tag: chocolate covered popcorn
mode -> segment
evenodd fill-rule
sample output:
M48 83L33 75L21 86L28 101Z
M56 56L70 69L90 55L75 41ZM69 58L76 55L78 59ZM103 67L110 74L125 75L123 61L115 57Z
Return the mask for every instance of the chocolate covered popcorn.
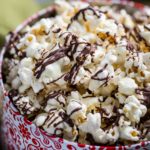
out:
M5 84L9 92L9 96L21 114L26 116L31 121L44 130L50 135L55 135L74 142L99 145L100 144L114 145L119 144L130 144L139 142L145 140L150 140L149 132L150 126L149 118L150 112L150 20L150 8L142 12L136 11L131 15L124 9L113 6L100 6L79 1L68 2L58 0L53 6L53 17L42 18L33 24L25 27L9 45L7 54L5 58L5 72L6 80Z

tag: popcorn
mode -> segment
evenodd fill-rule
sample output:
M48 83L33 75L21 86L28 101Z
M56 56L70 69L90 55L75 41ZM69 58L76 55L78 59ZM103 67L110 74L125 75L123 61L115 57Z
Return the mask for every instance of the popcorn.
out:
M18 89L20 87L21 83L20 78L17 76L16 78L12 80L12 84L11 85L13 89Z
M57 62L52 64L51 64L46 67L44 72L42 74L40 80L42 80L45 84L51 82L56 79L60 77L62 75L60 66Z
M118 84L119 89L118 89L120 93L127 95L133 95L135 93L135 89L138 87L134 80L130 78L126 77L126 78L121 79Z
M78 130L77 130L75 125L73 128L69 126L69 125L65 123L64 126L64 134L65 134L64 138L68 140L73 141L77 138L78 132Z
M64 113L65 112L61 109L58 111L56 111L56 110L52 112L49 112L48 116L45 121L43 125L44 130L48 132L48 133L53 135L53 134L57 135L61 135L63 132L64 124L62 116L60 114Z
M48 114L46 113L42 113L44 114L39 114L35 119L33 122L39 127L43 125L46 120L46 119L48 116Z
M34 92L37 93L43 89L44 88L43 84L36 79L34 78L31 83L31 86Z
M25 35L25 37L20 40L20 44L17 45L17 48L20 49L21 49L25 46L26 47L31 45L29 44L32 44L36 42L36 37L32 34L29 33Z
M120 41L119 41L116 48L116 53L118 57L117 58L117 63L120 64L124 63L125 61L126 56L127 52L127 48L126 50L127 45L127 41L124 39Z
M128 13L124 10L119 11L121 12L121 16L124 18L122 19L124 24L127 28L132 29L134 28L134 22L132 20L131 16L127 14Z
M79 126L79 129L83 131L84 132L92 134L94 139L96 142L105 143L107 142L106 135L106 134L101 128L100 130L101 122L101 117L99 113L91 114L90 112L87 116L87 121Z
M74 120L76 124L79 124L85 121L86 119L86 106L78 100L71 100L68 105L67 108L67 113L70 117L70 118Z
M20 80L22 83L22 84L19 88L20 92L23 92L30 87L33 75L33 74L32 70L29 69L24 67L25 68L20 68L18 71L19 76Z
M140 104L140 101L134 96L130 96L126 99L125 104L123 108L124 113L127 118L130 118L128 119L132 122L136 122L137 123L139 122L141 117L142 117L146 114L147 110L147 109L144 105Z
M86 106L87 108L88 113L89 112L93 110L97 111L97 108L101 107L100 106L99 98L100 100L101 96L100 98L98 97L86 97L88 98L83 98L82 101Z
M58 6L59 4L59 7L58 12L61 13L62 13L67 10L72 10L73 9L71 5L65 1L63 0L56 0L55 2ZM62 6L64 7L61 7Z
M109 143L114 143L118 140L119 136L119 131L118 127L113 127L115 128L112 128L108 131L107 136L107 140L108 138Z
M64 94L59 91L57 91L49 93L46 99L47 99L47 104L51 106L56 106L57 108L62 107L64 107L66 103L66 100L64 95L62 95Z
M95 95L100 94L103 96L110 96L112 92L116 89L116 86L114 84L110 84L104 87L101 87L98 89L94 91Z
M85 78L86 74L86 72L82 66L80 69L81 70L79 70L75 80L74 84L78 83L78 82L83 80Z
M69 29L70 32L72 32L77 35L79 34L83 34L83 36L86 32L86 29L79 23L75 21L72 23L72 25ZM83 39L91 38L91 37L87 35L83 37L85 38Z
M95 31L105 33L111 33L109 34L113 35L117 34L117 26L114 20L109 19L107 20L101 20L105 22L103 22L103 27L101 28L97 28L97 30Z
M146 41L149 46L150 44L150 31L145 29L144 26L140 26L141 25L138 26L140 30L140 34ZM149 29L150 28L150 24L146 25L145 26L145 27Z
M149 67L150 65L150 52L143 54L143 61L146 66L150 69Z
M145 66L143 64L143 60L142 53L136 52L129 52L127 58L126 56L125 66L127 70L127 72L130 70L134 70L132 69L137 68L137 70L140 69L140 70L145 68Z
M142 37L146 40L149 45L150 45L150 39L149 41L150 37L150 32L142 32L140 33Z
M128 126L124 126L119 129L120 134L120 138L124 140L137 141L139 140L139 136L140 132L136 129L132 128L134 127Z
M145 81L150 82L150 71L145 71L147 70L143 71L144 76L144 80L147 80Z
M57 108L58 107L54 106L47 104L45 108L44 107L44 111L48 113L49 112L51 112L57 110Z
M93 114L89 113L87 116L87 121L79 126L80 129L85 132L90 132L88 133L94 134L93 131L96 130L100 129L101 123L101 115L98 113Z
M37 43L33 43L35 44L32 44L28 47L26 49L26 53L28 57L30 57L34 58L39 59L41 55L41 50L44 48L42 47Z
M113 111L115 104L115 99L111 98L113 97L109 97L105 100L106 101L101 104L101 108L105 110L107 115L104 114L105 117L109 118L113 115Z
M111 65L107 65L107 64L103 66L92 76L91 80L92 79L89 84L89 88L92 92L93 91L100 87L104 87L110 84L109 83L109 82L114 75L114 71L112 66Z
M134 142L138 143L149 138L148 134L146 135L147 129L143 129L149 115L149 105L148 98L149 98L150 76L149 28L150 28L148 19L149 11L148 9L142 13L137 11L131 15L124 9L118 9L117 6L96 6L86 2L76 1L69 2L57 0L52 13L53 17L48 17L37 20L34 24L28 26L20 32L18 38L12 39L7 51L9 58L6 53L5 64L4 77L6 77L5 87L10 90L9 95L20 113L26 115L31 119L30 115L35 117L33 121L36 125L44 130L51 135L55 135L70 141L86 144L102 144L113 145L120 142L124 144ZM134 128L138 126L138 129Z
M93 55L93 60L94 62L98 62L102 59L99 58L103 58L103 57L105 53L102 47L98 46L96 50Z
M53 22L51 20L44 18L42 19L38 22L32 27L32 33L37 36L44 35L44 34L49 32L50 27L51 27Z
M24 68L22 67L33 69L34 68L34 64L32 58L28 57L30 58L25 58L21 60L20 64L20 68Z
M13 100L15 104L18 108L21 113L22 114L27 113L25 114L30 114L37 110L39 108L34 107L34 106L33 102L32 104L28 96L24 97L17 97L19 96L15 97L14 98ZM24 112L25 111L27 112Z
M17 65L13 67L13 70L10 65L10 74L5 78L7 78L7 82L10 83L12 80L13 82L13 78L14 80L17 75L18 70L18 66Z
M119 93L116 93L115 96L119 101L120 104L124 104L126 99L126 98L123 94Z
M131 122L126 120L125 121L125 116L121 116L118 123L119 123L119 127L128 126L132 125L131 124Z

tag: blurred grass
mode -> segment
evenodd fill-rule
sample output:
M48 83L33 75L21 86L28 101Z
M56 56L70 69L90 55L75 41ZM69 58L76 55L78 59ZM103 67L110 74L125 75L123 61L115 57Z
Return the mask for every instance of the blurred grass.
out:
M32 14L40 9L40 6L37 4L36 4L34 0L0 0L0 32L0 44L1 46L4 40L4 36L11 30L12 30L25 19Z

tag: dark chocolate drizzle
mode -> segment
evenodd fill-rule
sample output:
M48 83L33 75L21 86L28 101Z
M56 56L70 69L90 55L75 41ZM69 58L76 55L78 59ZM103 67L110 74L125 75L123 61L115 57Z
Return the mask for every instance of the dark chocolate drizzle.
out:
M37 63L35 67L35 71L34 75L35 75L37 79L39 79L42 73L45 69L47 65L51 64L66 56L70 58L70 60L74 60L74 57L73 57L76 52L78 47L80 44L84 44L85 46L80 53L76 58L77 63L72 67L70 72L65 76L65 80L69 80L70 83L73 84L76 76L80 68L84 63L84 62L88 55L92 55L95 49L94 46L92 48L91 44L90 44L86 42L78 42L78 40L77 36L72 34L69 32L65 32L61 34L60 37L65 36L64 39L64 44L61 46L58 47L60 48L56 50L51 52L44 58L38 62ZM75 78L71 79L73 75L74 77Z
M103 78L99 78L98 75L101 73L107 68L108 64L105 64L103 68L96 72L91 78L91 79L101 81L105 82L104 83L100 85L102 86L107 86L108 82L109 81L111 77L109 73L108 74L107 76Z
M64 92L59 90L60 91L54 91L48 94L49 95L45 98L46 100L46 101L55 99L58 103L64 107L65 107L65 103L63 103L63 102L59 100L60 95L61 96L65 99L66 99L65 96Z
M69 82L70 84L74 85L75 80L81 66L81 64L75 64L71 69L71 71L67 74L66 75L64 78L64 80Z
M20 102L20 99L24 96L20 95L19 94L18 90L10 90L8 94L8 95L15 105L18 110L22 113L26 115L26 114L30 114L38 111L38 110L36 107L32 112L31 109L33 106L33 104L30 100L29 103L27 102L22 102L22 100L20 104L19 100ZM27 106L28 105L28 108Z
M102 73L106 68L107 68L108 64L105 64L103 68L96 72L91 78L95 80L100 80L100 81L102 80L97 77L98 75L98 74Z
M144 28L148 30L149 32L150 30L150 28L148 26L144 25Z
M150 87L146 87L144 88L139 88L135 90L136 94L143 95L144 98L140 100L143 100L144 104L147 108L150 108Z
M62 78L67 74L64 74L62 75L56 79L48 83L49 84L57 82L57 81Z
M102 12L101 11L97 11L97 10L90 6L87 7L78 11L71 19L71 21L67 28L68 30L71 25L73 21L78 20L78 19L80 15L81 14L82 14L83 20L86 21L87 21L86 16L85 14L87 10L89 10L93 12L93 16L94 15L98 18L100 18Z
M48 111L51 112L52 112L58 109L56 108L52 108Z
M73 128L74 126L74 124L70 117L70 116L63 112L60 112L59 114L62 118L64 122L66 122L69 126Z
M65 57L65 51L69 48L67 47L63 47L61 48L56 50L50 53L47 57L43 59L39 62L38 61L35 67L35 71L34 75L35 75L37 79L39 79L43 71L45 70L46 66L51 64L55 62L64 57Z
M56 28L58 29L51 31L54 33L59 33L61 30L61 28Z
M95 50L94 47L92 47L88 42L80 53L76 58L76 64L74 64L74 65L71 69L69 73L66 75L64 79L69 82L69 83L73 85L75 84L75 80L78 73L80 69L84 63L86 59L88 56L88 55L92 55L92 54L94 51Z
M70 116L71 116L76 112L82 109L82 107L79 107L73 110L72 111L69 115Z
M130 30L132 31L129 31L130 38L131 36L133 38L135 42L139 43L139 39L136 35L134 31L135 30Z
M13 100L14 103L21 112L22 113L26 115L27 114L32 114L30 113L34 112L38 110L36 109L32 111L31 110L32 106L33 108L33 104L30 100L28 104L28 102L20 102L23 104L19 104L20 97L21 98L24 96L20 96L15 100ZM29 105L28 107L26 106Z
M58 115L57 117L56 117L52 120L51 121L48 125L49 128L59 117ZM56 126L56 123L55 124ZM59 125L59 124L58 123L58 125Z
M138 39L138 43L142 41L144 42L145 46L150 47L147 43L148 42L144 39L146 38L143 38L140 34L141 31L137 28L134 28L134 33L135 31L136 36Z

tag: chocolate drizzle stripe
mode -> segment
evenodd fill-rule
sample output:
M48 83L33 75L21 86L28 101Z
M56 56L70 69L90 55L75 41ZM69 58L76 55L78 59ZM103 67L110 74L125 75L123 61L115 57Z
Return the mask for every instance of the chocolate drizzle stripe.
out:
M71 69L69 73L67 74L66 75L64 78L66 81L70 81L68 82L73 85L75 84L75 80L78 73L81 67L84 63L87 57L94 52L95 48L94 47L90 47L92 46L88 43L86 43L85 47L83 49L77 57L76 59L77 63L75 64L74 65Z
M60 124L63 123L63 120L60 121L54 124L54 127L56 127Z
M84 62L88 55L93 53L95 49L93 48L92 47L90 44L86 43L86 45L79 55L79 57L78 55L76 59L77 61L78 62L82 62L80 63Z
M67 28L68 30L71 25L73 21L78 20L78 19L80 15L81 14L82 14L83 20L86 21L87 21L85 14L85 11L89 10L93 12L93 16L94 14L98 19L100 17L102 12L100 11L98 11L93 8L89 6L83 9L80 9L71 19L71 21Z
M148 45L146 39L145 41L145 37L144 39L140 34L140 30L139 32L138 29L135 28L134 30L139 41L137 42L144 41L144 44L148 47L150 46Z
M83 42L79 42L77 41L77 37L71 34L72 33L67 33L67 37L65 39L64 46L50 53L47 57L42 59L41 61L37 62L36 66L35 67L35 71L34 75L39 79L42 73L45 69L47 65L51 64L66 56L68 56L72 61L73 59L73 55L75 54L79 44L85 44L85 46L78 56L77 56L76 60L78 61L78 64L73 66L73 67L70 73L71 74L77 74L75 73L74 73L74 69L78 71L80 67L84 62L86 58L88 55L93 53L95 49L91 48L91 45L89 43Z
M62 91L55 91L51 93L46 97L46 101L47 100L54 98L62 93L60 92Z
M57 108L53 108L48 111L51 112L57 110Z
M69 48L64 47L66 48L62 47L64 48L61 48L52 52L45 58L41 61L37 63L35 67L35 71L34 75L35 75L37 79L39 79L43 71L45 70L46 66L51 64L55 62L64 57L65 57L65 51Z
M149 32L150 30L150 28L145 25L144 24L144 28L148 30Z
M81 66L81 64L75 64L71 69L71 71L67 74L66 74L65 78L64 76L65 81L69 81L70 84L74 85L75 84L75 80Z
M134 45L130 42L128 42L126 48L128 51L133 52L135 49Z
M67 74L64 74L62 75L58 78L48 83L49 84L57 82L57 81L62 78Z
M96 74L91 77L91 79L101 81L108 80L109 76L109 73L107 77L103 78L101 78L101 79L97 77L99 73L100 74L101 73L107 68L108 64L105 64L105 66L103 68L96 72Z
M135 90L136 94L143 95L143 99L142 100L144 101L144 105L146 105L148 109L149 107L150 109L150 87L144 87L146 88L141 88L140 90L140 88Z
M95 73L95 75L90 78L94 79L98 79L96 78L99 73L101 73L107 68L108 64L104 64L106 65L101 69Z
M71 116L76 112L82 109L82 107L79 107L75 109L68 115Z
M50 93L46 98L45 97L46 101L55 99L61 106L62 104L64 108L65 105L66 104L59 100L59 98L61 95L64 99L65 101L65 97L63 92L61 91L56 91L52 93Z
M61 102L58 98L56 99L58 103L64 107L65 107L65 103Z
M51 119L55 114L54 112L50 112L48 113L52 116L48 116L44 122L43 124L45 125L47 121L48 123L49 119L50 121Z
M63 121L67 123L70 127L74 127L74 124L69 115L68 115L65 113L61 112L58 114L62 117Z
M54 118L48 125L49 128L59 117L60 116L58 116Z
M76 61L79 60L81 63L81 60L80 59L82 54L86 52L87 50L85 49L89 48L86 46L90 45L89 43L85 42L80 42L76 41L78 42L70 42L71 44L70 43L70 48L68 52L67 51L67 55L71 60L75 59L73 57L76 52L77 52L78 46L84 44L85 46L84 48L79 55L80 55L80 56L77 56ZM86 57L85 55L84 57ZM82 53L82 51L83 51L83 52Z
M54 33L59 33L61 30L61 28L58 28L58 29L51 31Z

